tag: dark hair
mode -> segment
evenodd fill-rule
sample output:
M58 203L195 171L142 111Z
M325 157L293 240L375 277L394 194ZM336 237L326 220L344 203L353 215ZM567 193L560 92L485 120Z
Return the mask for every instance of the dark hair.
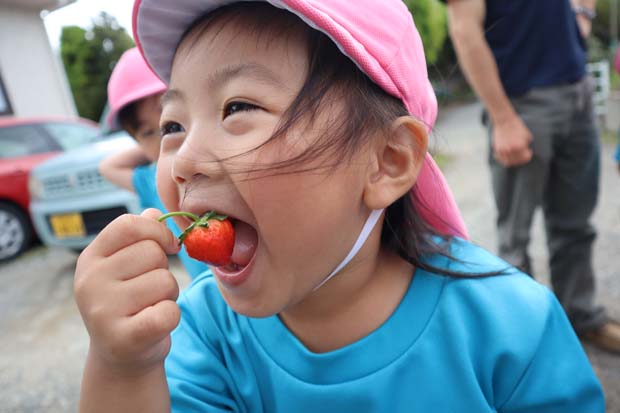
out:
M118 114L118 118L121 128L133 136L134 132L139 128L139 124L136 118L136 102L127 105L120 110Z
M266 142L251 150L255 150L285 136L290 129L302 125L309 128L327 104L339 100L342 104L344 115L333 117L315 144L302 153L289 159L264 167L270 174L287 174L293 167L295 172L323 169L328 172L349 161L358 149L366 145L379 133L390 134L393 120L410 114L401 100L388 94L359 69L325 34L311 28L294 14L261 2L241 2L219 8L195 21L181 39L189 41L189 48L196 47L197 42L208 29L218 24L216 35L228 24L255 33L257 41L281 38L296 32L306 38L309 65L307 77L303 86L285 113L276 131ZM475 277L496 275L502 272L484 273L462 273L429 265L424 257L436 254L451 258L449 249L452 239L450 235L439 233L422 219L419 212L421 208L428 210L414 190L413 194L407 193L387 208L381 236L382 246L395 253L416 267L438 274L457 277ZM308 161L321 159L321 165L308 165Z

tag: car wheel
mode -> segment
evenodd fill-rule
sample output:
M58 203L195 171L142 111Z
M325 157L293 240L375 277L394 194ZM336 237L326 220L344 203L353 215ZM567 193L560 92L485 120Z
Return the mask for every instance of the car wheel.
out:
M31 230L30 223L27 216L23 211L11 204L0 202L0 261L4 261L12 258L18 255L27 248L31 240Z

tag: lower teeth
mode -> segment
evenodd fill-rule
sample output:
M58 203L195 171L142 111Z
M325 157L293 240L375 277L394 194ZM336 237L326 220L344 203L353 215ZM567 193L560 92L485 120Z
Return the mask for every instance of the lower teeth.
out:
M235 263L231 263L227 265L226 268L229 272L236 272L243 268L239 265Z

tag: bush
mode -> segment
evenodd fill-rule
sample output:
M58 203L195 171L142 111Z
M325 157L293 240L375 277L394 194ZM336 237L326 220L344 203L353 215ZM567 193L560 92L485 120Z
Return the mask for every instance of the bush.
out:
M436 63L440 53L446 40L448 31L447 26L447 18L445 6L436 0L404 0L404 2L412 13L418 30L421 36L423 42L428 66Z
M123 52L134 45L133 41L124 28L120 27L114 17L102 12L93 22L90 30L75 26L64 27L61 34L61 56L78 111L81 116L95 121L99 120L107 101L107 82L113 68Z

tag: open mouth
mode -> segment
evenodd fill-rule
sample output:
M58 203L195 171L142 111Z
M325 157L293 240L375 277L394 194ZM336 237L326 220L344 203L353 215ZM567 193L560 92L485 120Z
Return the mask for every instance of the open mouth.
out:
M234 228L234 235L230 233L230 229L224 229L222 234L216 229L209 235L204 235L206 237L205 245L187 253L192 257L210 265L215 276L222 282L231 286L238 286L250 277L250 268L257 251L258 243L258 232L252 225L223 211L218 211L217 214L223 214ZM176 215L177 222L184 231L201 217L207 219L222 219L215 217L208 217L212 210L202 214L193 212L191 208L187 208L187 212ZM234 239L231 252L231 235ZM201 250L209 247L211 251ZM224 228L220 226L216 228Z
M253 273L251 270L255 258L258 245L258 234L254 227L243 221L231 217L231 221L235 230L235 240L230 263L222 266L212 268L213 273L223 287L230 289L234 289L242 285L250 278Z
M241 272L245 269L255 256L258 244L258 234L254 227L243 221L230 217L230 219L235 231L235 241L230 263L218 268L218 272L232 276Z

